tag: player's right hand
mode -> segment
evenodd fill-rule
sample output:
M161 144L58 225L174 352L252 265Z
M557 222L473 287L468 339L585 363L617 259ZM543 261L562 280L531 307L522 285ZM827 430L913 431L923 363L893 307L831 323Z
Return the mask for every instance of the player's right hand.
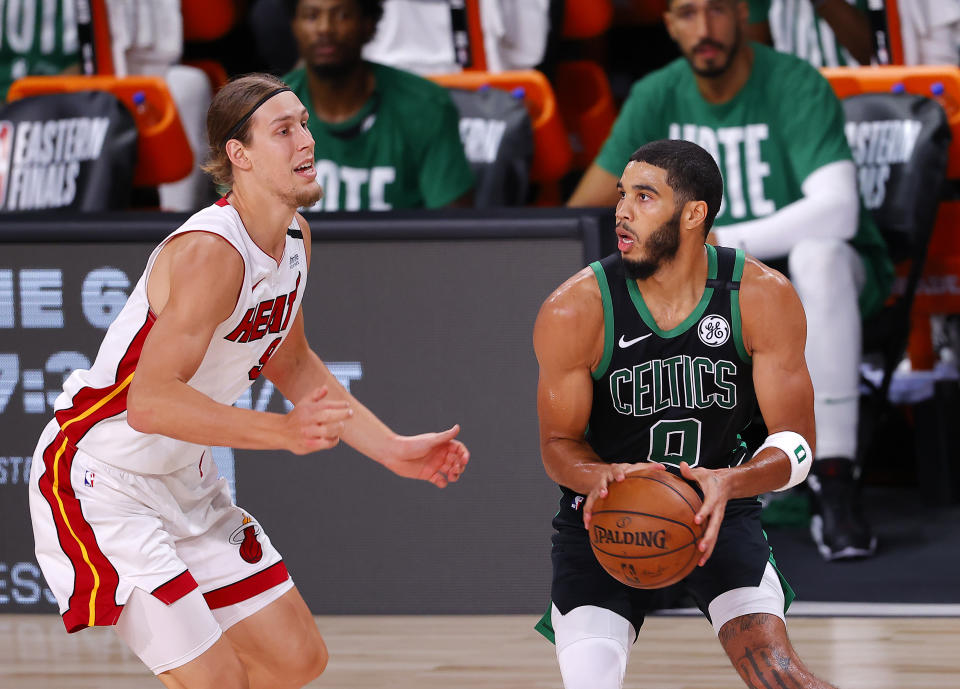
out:
M301 455L319 450L332 448L338 444L348 419L354 414L353 410L345 400L327 400L328 388L323 386L301 399L285 417L285 437L287 441L287 449L296 454Z
M583 509L584 528L589 529L593 507L597 499L604 498L608 495L608 487L611 483L623 481L627 475L650 473L664 471L665 465L655 462L641 462L639 463L617 463L600 465L599 470L595 472L596 482L593 488L587 496Z

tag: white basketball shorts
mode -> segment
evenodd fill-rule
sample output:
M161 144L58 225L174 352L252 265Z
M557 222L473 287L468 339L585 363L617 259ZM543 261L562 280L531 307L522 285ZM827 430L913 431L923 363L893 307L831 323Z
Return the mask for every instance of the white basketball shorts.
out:
M283 561L256 519L233 504L226 481L219 476L209 448L191 465L168 475L133 474L100 461L70 445L54 419L43 431L32 464L29 494L37 557L47 583L57 599L68 632L96 625L114 625L134 588L143 590L168 606L198 588L210 609L244 610L239 604L290 580ZM224 628L243 618L231 613L229 623Z

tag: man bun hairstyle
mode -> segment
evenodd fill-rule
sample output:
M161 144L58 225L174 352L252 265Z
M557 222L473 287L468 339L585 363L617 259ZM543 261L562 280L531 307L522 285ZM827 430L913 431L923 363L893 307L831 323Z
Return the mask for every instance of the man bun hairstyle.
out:
M270 93L286 86L284 82L275 76L264 73L253 73L236 78L224 85L213 98L208 110L206 123L208 146L208 153L202 169L209 174L217 185L227 187L233 185L233 174L232 165L226 153L224 139L228 135L244 144L250 144L250 125L252 117L243 122L237 130L231 134L231 130L236 126L243 114L249 112L259 101Z
M704 234L709 233L722 202L723 188L722 176L715 160L705 149L689 141L664 139L651 142L637 149L630 158L630 162L642 162L667 171L666 181L675 194L675 205L678 210L689 201L704 201L707 205L707 213L704 223Z

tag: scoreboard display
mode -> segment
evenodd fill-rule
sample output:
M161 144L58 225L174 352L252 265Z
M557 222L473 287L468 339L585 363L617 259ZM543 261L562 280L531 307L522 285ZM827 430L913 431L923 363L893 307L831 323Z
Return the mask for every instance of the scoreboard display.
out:
M560 235L525 238L315 240L303 308L308 340L338 379L397 432L410 434L443 429L458 422L473 458L462 480L444 490L395 476L344 445L300 458L287 453L217 449L214 456L239 505L254 515L280 550L297 584L314 613L497 613L542 611L549 598L551 519L560 493L544 474L539 454L535 399L537 372L531 332L539 305L553 289L585 264L581 238ZM3 244L0 253L0 612L57 612L36 562L27 499L28 480L34 447L70 371L90 366L105 332L139 278L158 237L143 242L28 242ZM283 413L293 407L262 377L236 405Z

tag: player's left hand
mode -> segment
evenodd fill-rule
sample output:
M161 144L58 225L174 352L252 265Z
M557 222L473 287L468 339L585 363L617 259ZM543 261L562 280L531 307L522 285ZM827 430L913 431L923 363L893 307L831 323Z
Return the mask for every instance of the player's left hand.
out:
M446 487L448 483L457 481L462 474L469 460L469 452L463 443L455 439L461 429L458 425L439 433L427 433L414 436L403 436L397 439L396 448L391 458L384 465L396 474L404 477L428 481L440 488Z
M706 520L707 524L703 537L699 540L698 548L702 554L698 566L703 566L712 554L725 512L725 507L729 497L729 493L723 472L719 470L712 470L700 467L692 468L685 462L680 462L681 475L686 479L698 483L703 493L703 500L701 508L695 516L695 523L702 524Z

